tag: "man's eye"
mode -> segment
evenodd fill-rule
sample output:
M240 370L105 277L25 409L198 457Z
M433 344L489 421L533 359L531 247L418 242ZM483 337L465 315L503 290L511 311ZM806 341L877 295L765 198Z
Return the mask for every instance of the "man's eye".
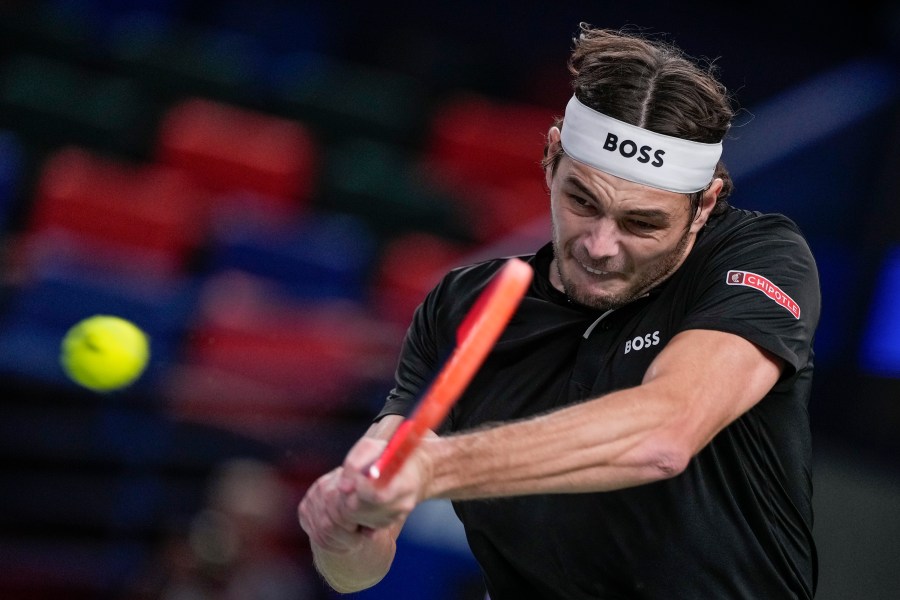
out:
M588 206L589 204L588 200L578 196L571 196L572 200L577 204L584 207Z
M659 226L653 223L646 221L634 219L630 221L631 226L635 229L643 231L651 231L659 229Z

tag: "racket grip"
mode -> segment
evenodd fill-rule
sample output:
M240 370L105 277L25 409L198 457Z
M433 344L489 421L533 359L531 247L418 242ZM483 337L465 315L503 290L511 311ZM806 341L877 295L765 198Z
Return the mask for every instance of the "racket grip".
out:
M414 420L406 419L401 423L380 455L365 471L367 476L383 485L387 484L396 473L417 444L417 436L413 430Z

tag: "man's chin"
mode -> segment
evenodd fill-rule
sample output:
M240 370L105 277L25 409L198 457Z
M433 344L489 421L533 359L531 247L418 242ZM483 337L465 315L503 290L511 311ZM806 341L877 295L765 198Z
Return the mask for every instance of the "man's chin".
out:
M629 302L632 297L629 293L621 291L617 293L613 290L604 289L600 290L577 286L569 286L569 295L570 299L584 306L600 310L608 310L617 308Z

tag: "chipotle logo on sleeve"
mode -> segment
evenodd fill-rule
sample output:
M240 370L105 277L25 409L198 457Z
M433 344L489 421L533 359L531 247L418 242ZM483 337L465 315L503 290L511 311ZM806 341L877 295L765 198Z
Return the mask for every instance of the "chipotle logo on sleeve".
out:
M727 273L726 282L729 285L735 285L755 288L786 309L797 319L800 319L801 310L798 304L786 293L764 276L752 272L744 271L732 270Z

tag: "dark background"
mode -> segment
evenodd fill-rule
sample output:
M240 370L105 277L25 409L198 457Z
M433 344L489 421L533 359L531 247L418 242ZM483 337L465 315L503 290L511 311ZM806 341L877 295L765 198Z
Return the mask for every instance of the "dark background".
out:
M812 245L822 278L823 316L816 342L817 371L810 413L814 427L816 530L820 554L819 599L893 598L900 587L900 451L900 220L897 209L900 162L900 8L895 2L845 3L827 9L812 3L473 2L423 3L113 0L0 2L0 400L0 596L16 598L325 598L293 511L308 483L337 464L381 404L411 310L442 270L481 256L532 251L549 236L539 162L543 133L571 95L565 63L579 22L657 34L714 63L741 111L723 155L736 181L735 205L785 213L800 225ZM361 598L479 598L478 574L446 504L428 503L413 514L389 578ZM91 314L116 314L133 320L151 336L152 361L135 386L104 395L68 382L58 362L60 340L70 326Z

